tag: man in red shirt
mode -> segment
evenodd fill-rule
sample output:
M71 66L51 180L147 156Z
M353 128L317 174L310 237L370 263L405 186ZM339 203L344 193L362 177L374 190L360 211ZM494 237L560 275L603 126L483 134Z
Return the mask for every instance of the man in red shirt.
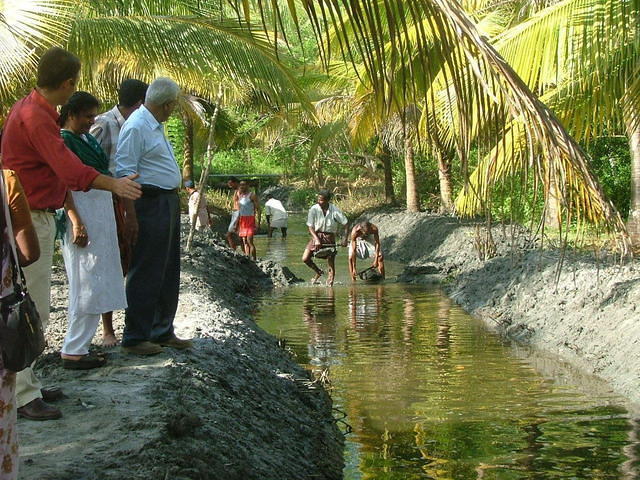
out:
M44 53L39 62L37 74L37 86L29 95L16 103L7 117L2 136L2 160L4 167L14 170L22 182L32 213L32 219L40 243L41 255L38 261L24 269L28 288L35 302L45 327L49 317L51 274L55 233L54 210L62 207L68 189L86 191L92 188L110 191L122 197L134 200L141 196L140 186L133 180L137 175L117 179L104 175L85 165L65 146L60 134L56 107L65 104L75 89L79 78L80 62L76 56L62 49L55 47ZM52 401L63 396L59 389L44 389L30 367L17 375L16 393L19 416L35 420L48 420L62 417L60 410L46 403L43 399Z

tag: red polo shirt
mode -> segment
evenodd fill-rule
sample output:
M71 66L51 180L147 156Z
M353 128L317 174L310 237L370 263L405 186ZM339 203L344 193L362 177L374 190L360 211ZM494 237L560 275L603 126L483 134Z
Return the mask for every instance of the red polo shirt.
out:
M16 103L10 112L4 127L1 146L3 167L16 171L23 186L31 209L59 208L63 205L67 190L86 191L90 189L90 185L99 174L96 170L83 164L78 157L65 146L60 134L60 127L57 123L58 113L35 89L31 94Z

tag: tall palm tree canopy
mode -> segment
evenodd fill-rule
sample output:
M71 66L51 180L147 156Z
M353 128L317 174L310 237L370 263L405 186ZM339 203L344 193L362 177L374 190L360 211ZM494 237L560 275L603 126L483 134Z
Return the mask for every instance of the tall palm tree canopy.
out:
M309 22L315 34L321 60L327 69L342 61L353 77L353 97L360 105L355 124L380 133L385 120L415 105L422 111L419 132L427 145L455 150L466 179L470 179L458 204L461 213L475 213L490 203L491 185L518 171L529 171L545 185L556 185L566 212L623 232L621 219L590 172L585 154L563 126L563 121L582 138L620 120L618 114L610 112L634 108L640 89L637 72L639 0L571 0L531 3L467 0L461 4L448 0L288 0L284 2L253 0L134 0L85 0L72 4L65 0L27 0L19 7L2 5L0 41L13 52L1 67L12 76L3 76L0 91L4 103L17 93L13 87L31 73L36 52L50 43L62 44L79 54L85 63L84 80L103 95L126 75L148 79L159 74L170 75L192 90L211 98L222 80L230 95L260 92L257 98L282 105L300 104L310 112L304 91L286 66L287 46L300 40L302 24ZM8 15L13 8L36 25L27 36ZM473 148L482 160L473 176L469 159ZM553 112L535 94L552 104Z

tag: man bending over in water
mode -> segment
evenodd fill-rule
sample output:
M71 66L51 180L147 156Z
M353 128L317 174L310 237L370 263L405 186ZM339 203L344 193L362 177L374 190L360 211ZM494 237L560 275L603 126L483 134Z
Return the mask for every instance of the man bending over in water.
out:
M384 279L385 275L384 258L381 249L378 226L368 221L364 221L355 225L351 231L350 237L349 254L349 269L352 280L355 281L357 276L356 263L356 258L364 259L369 258L373 258L372 268L377 269Z
M344 225L344 237L343 246L347 246L348 220L342 211L336 206L330 202L331 194L326 190L321 190L317 196L317 203L310 208L308 215L307 222L308 230L312 237L307 245L302 257L302 261L308 266L315 271L316 275L312 278L312 283L317 283L320 277L324 272L313 262L313 256L327 259L329 274L327 280L327 285L332 287L335 275L336 235L338 229L338 225ZM321 252L327 254L321 256Z

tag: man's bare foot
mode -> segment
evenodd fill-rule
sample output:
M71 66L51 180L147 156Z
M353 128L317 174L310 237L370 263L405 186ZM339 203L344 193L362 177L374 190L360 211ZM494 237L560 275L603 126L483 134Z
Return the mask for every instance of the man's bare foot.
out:
M102 345L105 347L112 347L117 346L119 342L115 335L116 334L111 334L103 333L102 341Z
M316 275L312 278L311 283L315 285L316 284L318 283L320 278L324 273L324 271L320 270L320 271L316 273Z

